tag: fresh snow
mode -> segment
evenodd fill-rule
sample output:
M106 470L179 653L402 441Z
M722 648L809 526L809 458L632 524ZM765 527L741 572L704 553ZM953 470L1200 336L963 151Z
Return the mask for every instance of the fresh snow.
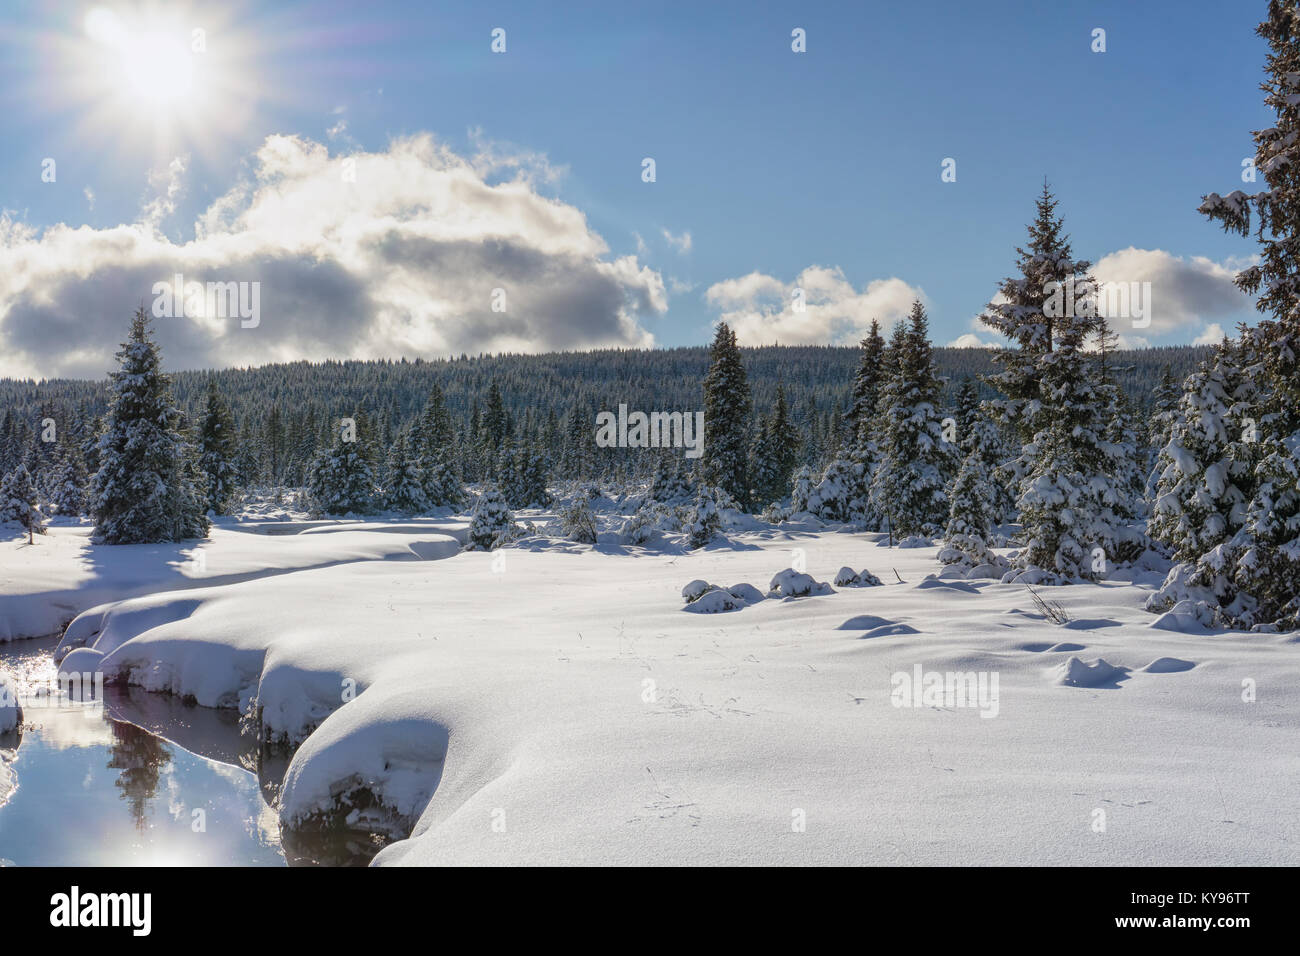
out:
M228 522L213 529L202 575L192 570L192 545L89 547L83 529L55 529L35 545L0 543L3 633L13 636L53 632L77 613L59 648L67 671L102 668L107 676L244 712L272 739L298 746L285 779L279 816L288 827L337 818L399 836L376 864L952 864L1300 864L1289 786L1300 771L1293 730L1300 720L1300 673L1294 634L1167 630L1143 606L1164 573L1128 569L1130 578L1039 590L1069 613L1066 627L1046 619L1023 584L985 578L943 579L936 546L887 549L887 537L750 521L707 548L687 552L680 534L651 550L618 542L615 516L602 514L597 545L533 536L493 551L458 551L466 520L317 524ZM895 680L914 672L996 675L997 711L945 702L896 707ZM870 587L818 585L866 564L886 583ZM681 613L713 594L740 613ZM771 597L751 585L714 586L707 582L774 582Z

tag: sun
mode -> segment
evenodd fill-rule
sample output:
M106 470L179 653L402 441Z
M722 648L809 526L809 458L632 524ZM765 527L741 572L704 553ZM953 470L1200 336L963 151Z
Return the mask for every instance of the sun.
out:
M169 157L187 154L219 162L230 141L247 129L268 103L279 102L280 94L266 92L262 67L275 59L274 30L259 30L257 17L239 0L106 0L76 9L56 30L37 39L46 52L45 69L32 73L32 94L47 102L51 109L71 121L65 128L74 147L90 152L98 162L107 161L106 149L118 154L138 153L143 148L162 163Z
M130 23L110 8L96 7L87 12L84 22L86 36L92 41L99 71L107 93L131 101L142 107L160 108L180 105L193 99L198 36L192 37L176 24Z

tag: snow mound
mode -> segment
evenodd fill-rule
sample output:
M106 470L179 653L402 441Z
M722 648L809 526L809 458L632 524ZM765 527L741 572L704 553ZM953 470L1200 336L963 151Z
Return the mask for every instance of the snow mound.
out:
M1001 579L1001 583L1008 584L1017 584L1035 586L1062 586L1070 583L1068 579L1056 573L1040 568L1014 569L1004 574Z
M1190 670L1196 666L1195 662L1169 657L1159 657L1140 670L1149 673L1175 673Z
M924 536L918 535L911 535L900 540L896 546L901 549L927 548L935 546L933 540Z
M696 579L682 589L683 598L688 602L684 609L693 613L717 613L736 610L764 599L764 595L753 584L741 583L728 588L724 588Z
M684 600L688 603L694 602L704 595L712 586L707 582L701 579L695 579L682 588L681 594Z
M18 694L16 685L8 675L0 673L0 734L8 734L18 729L22 722L23 712L18 700Z
M772 579L769 586L769 596L785 598L835 593L827 582L817 582L811 575L788 568L777 573Z
M1054 683L1064 686L1085 687L1097 687L1113 684L1128 675L1128 668L1112 665L1100 657L1090 664L1072 655L1067 661L1053 668Z
M845 566L840 569L835 578L834 582L835 586L845 587L882 586L881 580L866 569L856 573L851 567Z
M987 563L974 566L968 570L965 576L967 580L982 579L992 579L1001 580L1005 573L1005 569L996 565Z
M1216 610L1206 602L1187 599L1179 602L1153 622L1150 627L1186 633L1206 633L1215 629L1218 623Z

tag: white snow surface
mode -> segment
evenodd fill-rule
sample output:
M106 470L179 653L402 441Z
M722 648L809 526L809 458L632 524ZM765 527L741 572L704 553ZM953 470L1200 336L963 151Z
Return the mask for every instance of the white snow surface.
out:
M173 565L189 548L87 548L83 537L55 534L37 554L0 544L6 632L48 633L81 609L62 645L95 649L69 661L210 706L257 708L270 733L300 745L286 775L280 819L286 826L338 810L361 787L376 795L404 837L380 852L375 864L1300 864L1300 823L1293 812L1292 783L1299 776L1300 670L1296 635L1166 631L1142 606L1160 577L1040 589L1070 613L1064 627L1043 619L1025 587L992 579L943 580L935 546L887 549L874 536L776 525L730 535L730 545L684 554L621 545L523 542L498 552L465 552L439 560L383 560L451 554L449 523L391 523L291 535L216 528L201 581ZM814 580L833 580L837 567L872 567L886 584L829 590L814 599L756 600L738 613L683 614L683 586L693 581L768 581L790 566L796 548ZM892 677L925 671L996 674L999 701L992 720L974 706L895 706ZM1093 829L1098 808L1105 811L1105 832Z
M239 523L228 520L214 527L208 540L169 544L92 547L89 525L54 526L33 545L15 532L0 538L0 642L56 634L77 614L103 602L169 590L221 585L292 570L349 562L388 559L426 559L456 554L468 523L440 518L405 522L277 522Z

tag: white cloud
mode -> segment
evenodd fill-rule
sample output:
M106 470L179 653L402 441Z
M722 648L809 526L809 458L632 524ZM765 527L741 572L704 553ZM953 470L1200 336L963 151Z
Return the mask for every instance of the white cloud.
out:
M1202 332L1212 320L1242 315L1253 309L1252 300L1233 285L1234 272L1248 261L1234 260L1221 264L1202 256L1182 258L1161 250L1139 249L1131 247L1105 255L1090 271L1099 283L1150 283L1150 326L1132 326L1142 332L1142 339L1176 335L1186 342L1186 336ZM1131 322L1126 316L1111 320L1116 332L1123 334Z
M982 340L976 335L972 333L965 333L958 337L958 338L947 343L947 347L954 348L997 348L1004 347L997 343Z
M692 237L690 231L685 231L679 236L674 236L668 229L664 228L662 234L666 242L680 254L684 255L690 252L692 247Z
M531 182L547 172L535 154L512 159L493 146L466 160L424 134L395 140L384 151L332 157L322 144L296 136L269 136L254 157L251 174L199 214L191 241L173 241L157 231L180 195L185 162L177 159L154 182L159 194L143 209L139 222L104 229L60 224L41 230L0 217L0 375L99 375L105 373L135 307L152 300L152 285L181 272L187 281L260 281L261 323L244 330L237 320L158 319L155 323L169 368L250 365L286 360L590 348L651 346L654 338L640 322L667 309L663 278L631 256L613 258L580 209L538 193ZM495 288L506 290L507 312L491 311ZM487 173L514 173L502 182L488 182Z
M906 316L914 299L926 300L922 291L897 278L876 279L857 291L839 268L813 265L805 269L788 284L772 276L757 272L713 284L706 292L705 299L735 331L741 344L752 346L767 344L855 344L866 334L872 320L877 318L885 331ZM803 290L804 311L794 311L795 289Z
M175 212L177 204L184 191L184 178L188 164L188 156L179 156L172 159L165 168L149 170L148 181L154 194L144 205L140 214L140 222L156 231L160 230L163 222Z
M1204 332L1193 341L1193 345L1216 345L1220 343L1226 335L1220 323L1211 323L1204 331Z

